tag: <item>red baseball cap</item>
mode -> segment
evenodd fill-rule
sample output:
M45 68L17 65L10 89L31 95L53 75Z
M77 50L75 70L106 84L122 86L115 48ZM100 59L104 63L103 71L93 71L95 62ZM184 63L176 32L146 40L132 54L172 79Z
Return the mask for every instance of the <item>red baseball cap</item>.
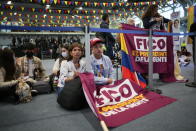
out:
M90 47L92 47L98 43L102 43L103 41L101 39L97 38L94 38L90 40Z

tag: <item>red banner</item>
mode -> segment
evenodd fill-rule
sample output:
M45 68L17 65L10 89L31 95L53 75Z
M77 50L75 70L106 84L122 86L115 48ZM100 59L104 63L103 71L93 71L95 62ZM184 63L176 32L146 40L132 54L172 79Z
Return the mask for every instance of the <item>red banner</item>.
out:
M153 92L150 92L140 87L134 82L132 80L126 79L121 80L117 81L112 85L107 85L100 87L96 87L95 83L94 82L94 75L89 73L84 73L79 75L82 83L84 93L87 100L92 110L99 119L104 121L108 127L115 127L126 123L156 110L162 107L175 101L177 101L175 99L164 96L162 96Z

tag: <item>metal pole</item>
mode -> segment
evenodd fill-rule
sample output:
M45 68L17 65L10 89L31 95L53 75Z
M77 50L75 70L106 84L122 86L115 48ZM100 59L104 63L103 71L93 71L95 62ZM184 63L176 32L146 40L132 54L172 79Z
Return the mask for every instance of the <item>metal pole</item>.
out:
M152 43L153 45L152 36L152 32L153 34L152 29L149 29L149 44L148 48L149 46L148 55L148 61L149 59L148 67L148 85L150 89L153 89L153 48Z
M87 26L85 26L85 53L86 63L86 67L87 71L91 72L89 71L91 71L91 65L89 59L90 61L90 38L89 27Z
M196 87L196 52L195 52L194 53L194 81L193 83L195 84ZM194 48L194 52L195 50L196 48L196 36L194 36L194 42L193 44Z
M191 82L184 84L187 86L196 88L196 53L195 51L194 53L194 80L195 81ZM196 48L196 36L194 36L194 42L193 44L194 48L194 52L195 50Z
M116 80L118 80L118 64L116 64Z

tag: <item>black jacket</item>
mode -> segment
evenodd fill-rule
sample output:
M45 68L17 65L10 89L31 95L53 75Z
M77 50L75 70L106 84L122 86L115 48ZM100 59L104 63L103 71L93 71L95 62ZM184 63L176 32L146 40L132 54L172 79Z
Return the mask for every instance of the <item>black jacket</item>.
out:
M112 42L110 43L115 43L115 39L111 33L107 32L101 32L101 34L105 40L107 42L105 43ZM102 22L100 25L100 29L101 28L109 29L109 24L107 22L103 21Z
M145 17L142 19L144 28L147 29L151 28L153 25L157 23L157 21L153 20L155 21L150 21L152 17ZM167 23L170 21L170 20L163 17L163 22L162 24L161 22L160 30L164 30L164 26L163 23Z

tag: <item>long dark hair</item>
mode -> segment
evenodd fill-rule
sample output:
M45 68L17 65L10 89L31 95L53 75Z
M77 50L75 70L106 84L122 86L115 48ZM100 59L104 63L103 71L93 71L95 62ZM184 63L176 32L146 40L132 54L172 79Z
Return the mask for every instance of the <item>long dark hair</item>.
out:
M155 10L158 9L158 5L150 5L146 11L142 16L142 20L143 19L147 17L156 17L158 16L154 16L159 14L155 13Z
M6 48L2 50L0 50L1 54L0 52L0 67L3 67L5 70L6 71L5 80L6 81L14 80L15 78L16 69L14 57L15 57L14 54L14 52L10 49Z

